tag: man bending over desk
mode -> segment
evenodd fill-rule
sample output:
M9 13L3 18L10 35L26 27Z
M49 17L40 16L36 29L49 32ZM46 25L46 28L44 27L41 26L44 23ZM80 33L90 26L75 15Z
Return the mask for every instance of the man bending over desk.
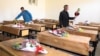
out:
M22 16L23 16L23 17L25 24L32 24L33 23L32 20L32 16L30 12L24 9L24 7L19 8L21 9L21 13L14 19L16 20Z

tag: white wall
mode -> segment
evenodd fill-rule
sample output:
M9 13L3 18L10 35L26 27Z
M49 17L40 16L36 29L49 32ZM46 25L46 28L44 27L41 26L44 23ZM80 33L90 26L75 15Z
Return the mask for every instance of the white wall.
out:
M69 10L70 16L74 16L74 12L75 12L77 8L81 8L80 14L81 13L79 17L77 17L75 21L77 22L81 21L90 20L88 21L100 22L100 5L99 7L100 3L99 4L100 0L38 0L38 4L36 5L32 4L31 6L28 2L28 0L0 0L0 22L4 20L12 20L17 16L20 11L20 7L23 6L32 13L34 19L35 18L46 18L44 17L52 19L58 19L59 16L59 12L63 9L63 5L68 4L69 6ZM22 19L21 17L20 19Z
M4 20L13 20L20 12L20 8L21 6L25 7L25 9L29 10L33 16L33 18L44 18L45 16L45 0L38 0L37 5L31 4L31 6L28 2L28 0L0 0L0 22L2 22ZM21 17L20 19L22 19Z
M100 2L99 4L100 0L46 0L46 16L47 18L58 19L59 17L59 13L62 9L63 11L63 5L68 4L69 6L69 12L70 16L74 16L74 12L78 9L76 8L80 8L81 9L80 14L80 16L75 19L76 22L80 22L81 21L82 22L86 20L89 20L91 22L100 22Z

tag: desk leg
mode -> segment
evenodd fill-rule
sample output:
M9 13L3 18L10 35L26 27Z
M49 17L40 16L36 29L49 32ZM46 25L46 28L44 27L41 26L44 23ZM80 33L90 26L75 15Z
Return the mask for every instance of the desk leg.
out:
M99 42L99 33L97 36L97 40L94 42L92 42L94 49L92 53L91 52L92 55L90 56L95 56L95 54L98 42Z

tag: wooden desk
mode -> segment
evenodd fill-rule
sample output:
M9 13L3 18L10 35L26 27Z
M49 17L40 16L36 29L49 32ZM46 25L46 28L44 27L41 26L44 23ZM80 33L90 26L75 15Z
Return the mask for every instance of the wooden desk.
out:
M13 21L3 21L3 25L11 24L15 24L14 23Z
M19 51L12 48L12 44L15 42L20 42L24 40L23 38L17 38L19 39L14 39L6 41L0 43L0 56L35 56L34 52L29 52ZM53 48L51 48L47 46L42 45L44 49L45 48L48 52L46 55L44 54L38 54L37 56L73 56L75 55L69 54L69 53L58 50L57 50Z
M92 30L83 29L83 32L80 32L75 30L63 29L66 31L71 34L73 34L83 36L90 37L91 39L91 41L96 41L98 33L98 31Z
M45 22L52 23L56 23L54 24L59 25L59 20L49 19L41 19Z
M29 28L28 27L22 28L12 27L12 23L11 25L2 25L1 30L1 31L9 33L14 35L21 36L27 36L29 33Z
M97 40L99 40L98 37L99 39L98 33L99 35L98 31L92 30L83 29L83 32L78 32L80 31L75 30L63 29L65 30L69 33L71 34L83 36L90 37L91 39L90 45L94 48L92 52L94 56L97 48L97 45L99 41Z
M25 25L26 27L30 27L31 30L41 31L45 31L45 24L28 24L30 25Z
M96 27L100 27L100 25L91 24L88 26Z
M55 23L43 22L43 24L45 24L47 28L49 28L53 29L57 28L57 27L56 23Z
M80 23L76 25L83 26L87 26L96 27L100 27L100 24L98 23L99 24L91 23L87 25L84 25L84 23Z
M69 37L59 37L49 33L50 32L44 31L46 32L41 32L37 34L37 37L41 43L47 44L52 46L60 48L66 50L70 51L81 54L86 55L90 54L89 53L89 46L90 48L89 43L90 39L91 38L82 36L76 35L72 35L71 33Z
M16 22L12 21L9 21L5 20L4 22L3 20L3 25L14 24ZM17 20L18 22L23 23L25 22L22 20Z
M48 28L54 29L58 27L57 26L58 23L46 22L47 21L42 22L37 20L32 21L37 24L45 24L45 27Z
M79 26L80 28L92 30L100 31L100 28L99 27L95 27L87 26Z
M0 23L0 32L1 30L1 26L4 24Z
M93 22L89 23L92 25L96 25L100 26L100 23Z

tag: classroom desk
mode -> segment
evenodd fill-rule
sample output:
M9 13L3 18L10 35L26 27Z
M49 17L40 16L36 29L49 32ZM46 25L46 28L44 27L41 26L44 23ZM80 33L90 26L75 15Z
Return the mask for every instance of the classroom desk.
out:
M88 26L96 27L100 27L100 25L91 24Z
M37 37L41 43L47 44L52 46L60 48L66 50L76 53L84 55L89 55L89 51L90 45L89 47L90 37L86 37L77 35L70 34L69 37L59 37L49 33L48 31L44 31L46 32L41 32L37 34Z
M39 24L45 24L45 27L48 28L53 29L57 28L57 23L47 22L43 22L36 20L38 21L33 21L34 23Z
M98 31L95 30L83 29L83 31L81 32L77 30L70 30L66 28L67 29L63 29L66 31L71 34L83 36L90 37L91 38L91 42L90 43L92 47L93 45L94 49L92 53L94 53L91 55L95 55L95 50L96 52L97 45L99 41L99 35Z
M85 25L82 23L76 25L83 26L87 26L96 27L100 27L100 24L94 24L92 23Z
M49 19L41 19L45 22L54 23L57 25L59 25L59 20Z
M3 23L3 25L11 24L15 24L15 22L13 21L4 20ZM17 22L24 23L24 21L22 20L17 20Z
M1 30L1 31L12 34L18 36L27 36L29 33L29 27L20 28L14 27L13 28L11 23L10 25L2 25Z
M59 25L59 20L49 19L41 19L45 22L51 23L55 23L58 27ZM73 24L73 20L69 20L69 24Z
M1 27L3 24L4 23L0 23L0 30L1 32Z
M64 28L65 31L71 34L79 35L89 37L91 38L91 41L96 41L97 39L98 31L93 30L83 29L83 31L81 32L77 30L71 30L66 28L65 30Z
M96 27L88 26L81 26L79 25L80 28L92 30L100 31L100 27Z
M55 23L43 22L43 24L45 24L47 28L49 28L53 29L57 28L57 27L56 23Z
M24 40L23 38L17 38L19 39L14 39L6 41L1 42L0 45L0 56L35 56L35 53L33 52L29 52L19 51L12 48L12 44L15 42L20 42ZM39 54L36 56L75 56L71 54L69 54L69 53L58 50L44 45L41 46L46 49L48 52L47 54Z
M56 23L54 23L44 22L40 24L45 24L45 27L48 28L53 29L57 28L57 27Z
M30 30L41 31L45 31L45 24L39 24L33 23L35 24L29 24L24 26L29 27L30 27Z

